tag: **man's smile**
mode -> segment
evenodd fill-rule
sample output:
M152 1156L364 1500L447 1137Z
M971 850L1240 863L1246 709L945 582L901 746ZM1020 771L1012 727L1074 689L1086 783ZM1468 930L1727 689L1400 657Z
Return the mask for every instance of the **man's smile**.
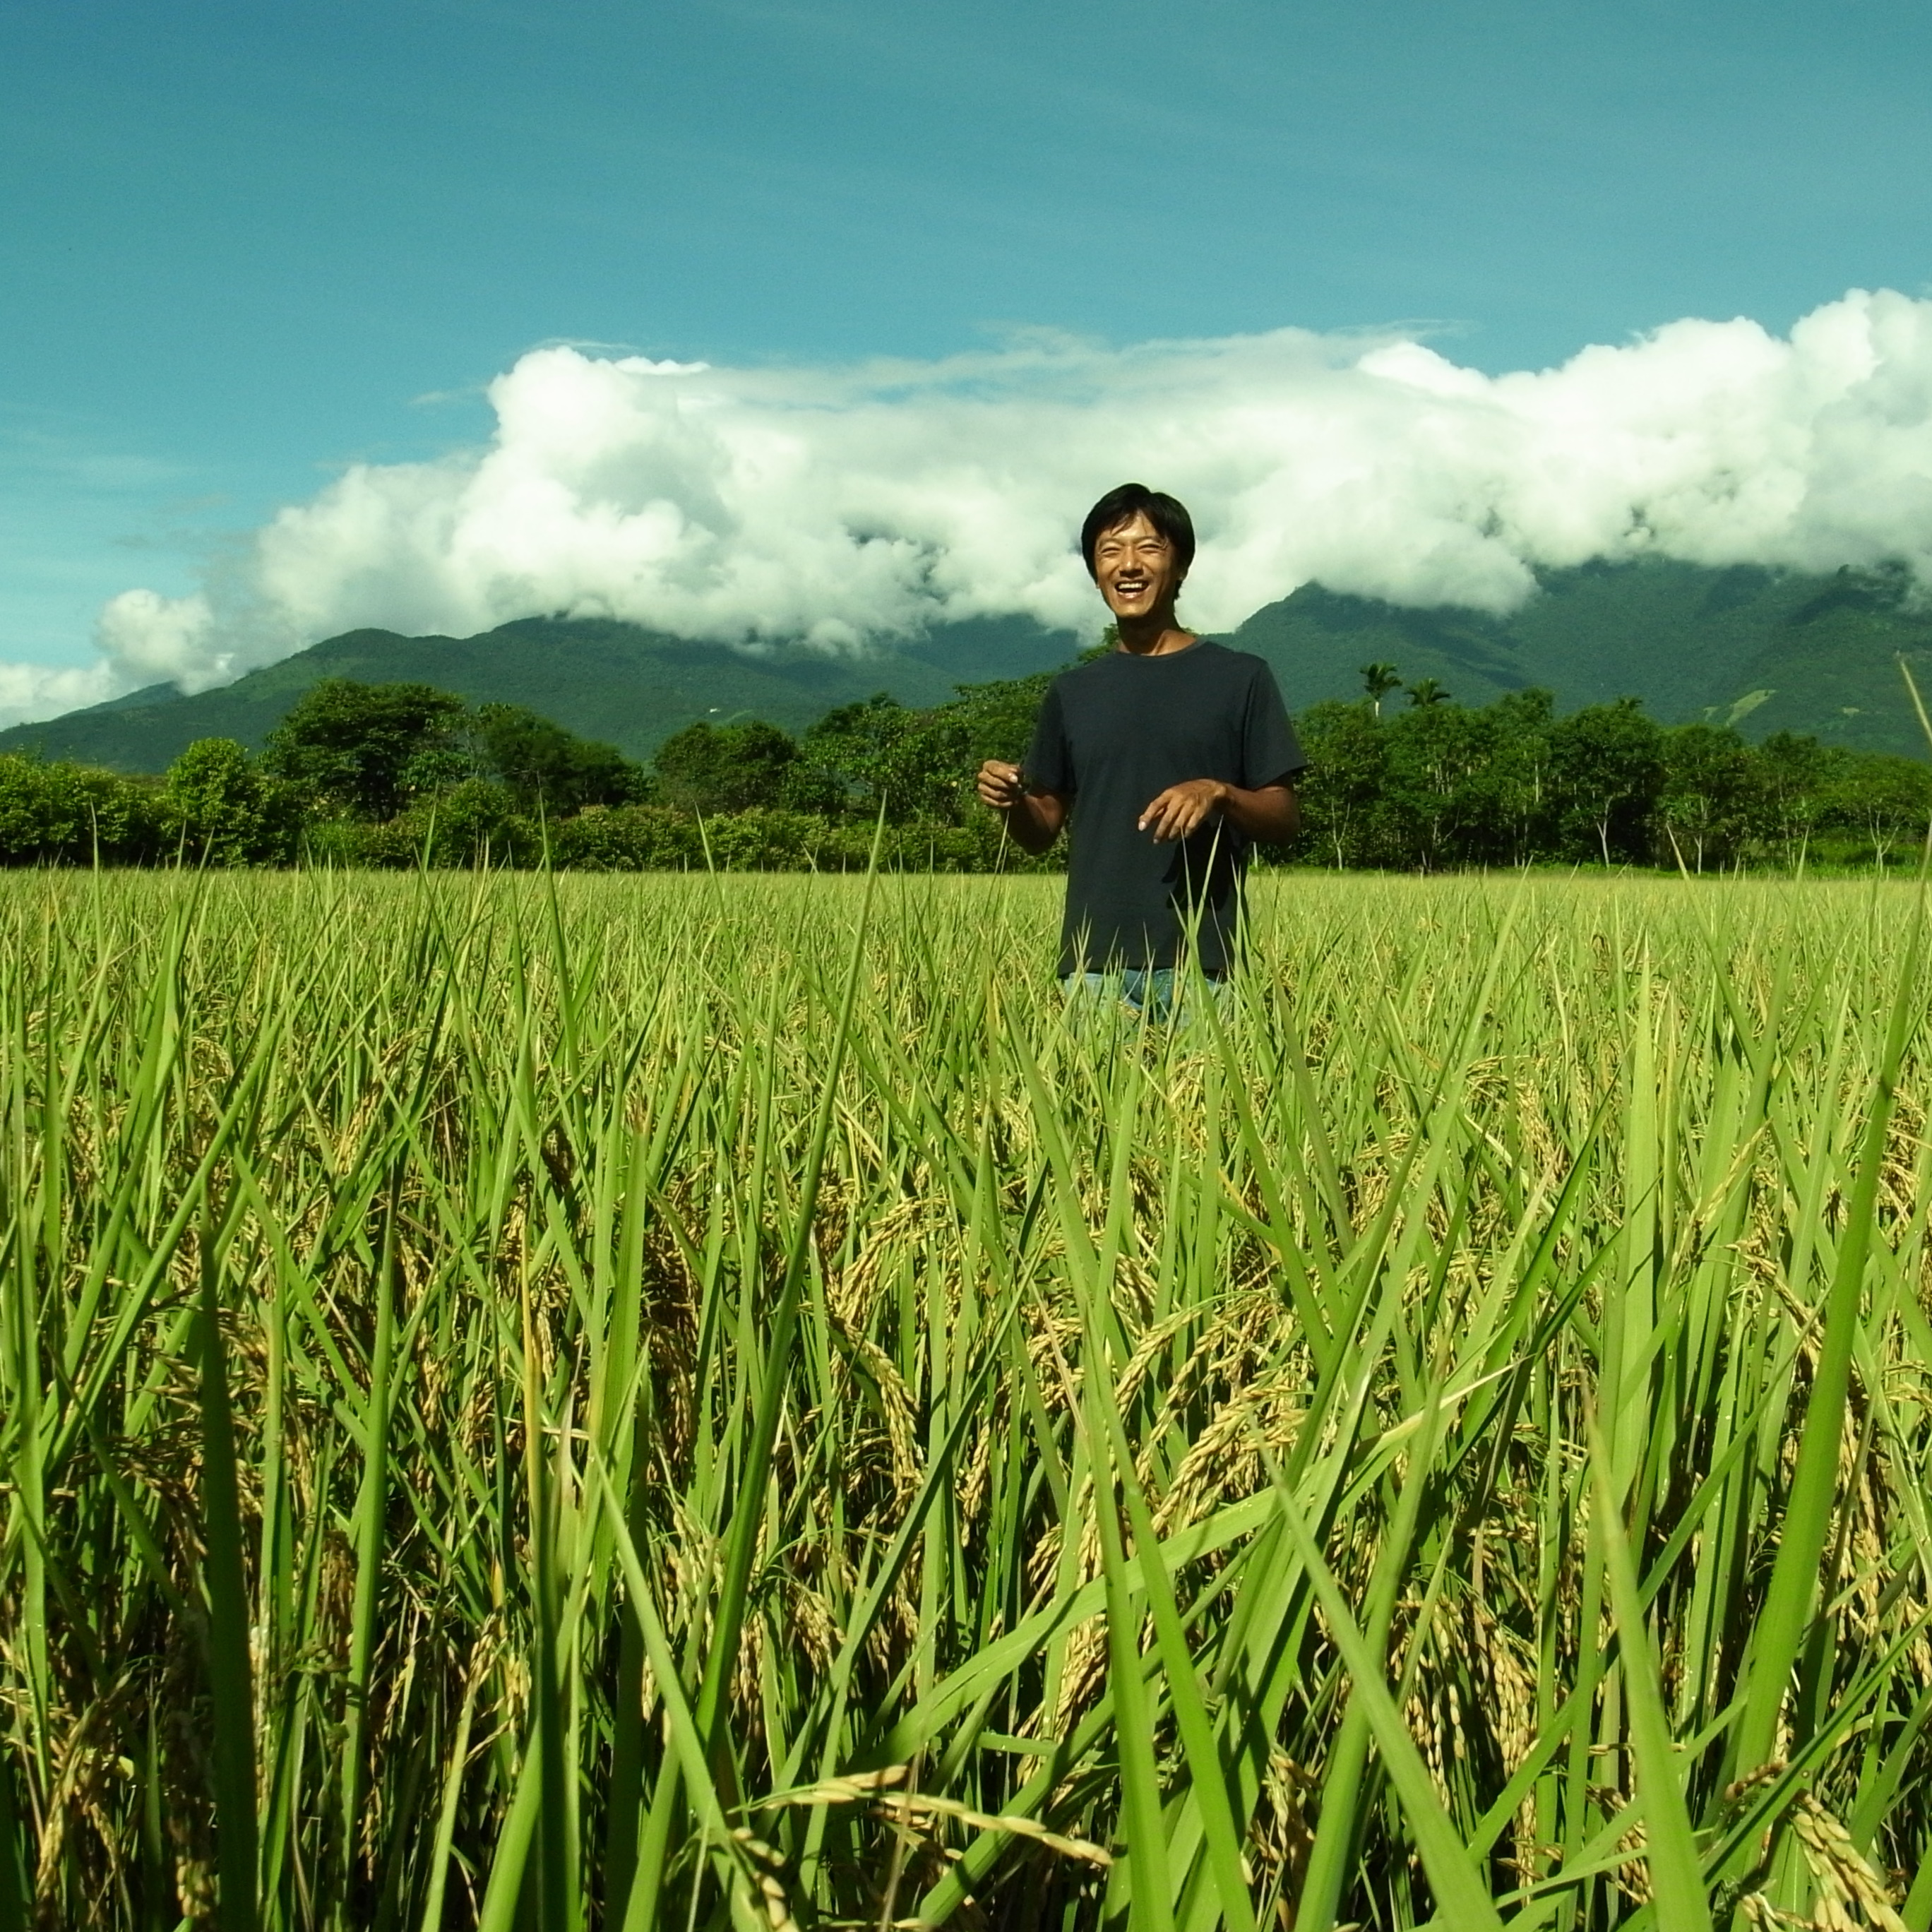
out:
M1138 626L1163 622L1173 628L1173 603L1186 572L1170 542L1142 512L1099 536L1089 562L1098 586L1117 618Z

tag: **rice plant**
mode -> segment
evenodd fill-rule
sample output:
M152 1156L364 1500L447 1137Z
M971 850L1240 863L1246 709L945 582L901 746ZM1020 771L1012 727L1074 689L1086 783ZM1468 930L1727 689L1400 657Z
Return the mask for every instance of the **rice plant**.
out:
M534 1928L945 1924L1054 1928L1932 1926L1932 1346L1924 904L1905 886L1274 878L1258 890L1254 964L1228 1011L1202 998L1172 1028L1064 1005L1046 970L1058 900L1045 880L330 877L12 876L0 882L0 1926Z

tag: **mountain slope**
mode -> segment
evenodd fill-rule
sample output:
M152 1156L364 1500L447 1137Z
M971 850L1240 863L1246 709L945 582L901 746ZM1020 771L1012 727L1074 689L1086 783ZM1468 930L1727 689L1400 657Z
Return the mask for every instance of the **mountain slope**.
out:
M1731 720L1754 738L1787 728L1847 746L1923 755L1925 748L1897 668L1902 652L1932 698L1932 610L1914 604L1903 573L1841 572L1830 576L1653 561L1547 572L1528 604L1502 619L1455 607L1408 609L1309 585L1251 616L1229 639L1272 662L1291 709L1361 693L1360 666L1375 660L1394 663L1406 682L1432 676L1469 705L1534 685L1552 690L1562 710L1635 695L1661 721ZM1014 618L940 626L922 638L866 656L835 656L792 644L752 652L676 638L610 620L530 619L465 640L352 632L194 698L160 686L55 720L0 733L0 751L28 748L136 772L159 772L196 738L220 735L257 748L301 693L322 676L428 682L473 700L520 703L643 760L668 736L694 720L760 718L798 731L832 708L884 690L910 706L942 703L958 685L1023 676L1064 664L1087 639Z
M669 637L615 621L532 618L470 638L407 638L377 629L347 633L246 675L230 686L190 696L161 685L60 718L0 732L0 751L29 749L132 772L160 772L198 737L230 736L256 750L302 694L322 677L428 682L474 701L525 704L569 728L645 760L665 737L694 721L760 718L799 731L830 710L886 690L908 705L929 706L950 698L958 683L1022 676L1065 662L1084 640L1022 620L978 620L943 627L892 652L839 656L796 645L752 652Z
M1231 640L1270 659L1292 709L1362 692L1360 667L1376 660L1394 664L1406 682L1432 676L1460 701L1476 705L1532 685L1552 690L1562 710L1635 694L1662 721L1732 720L1754 738L1790 728L1840 744L1919 754L1926 749L1897 668L1904 652L1923 691L1932 696L1932 610L1914 607L1902 574L1843 572L1824 578L1746 567L1716 569L1662 561L1616 565L1598 563L1543 574L1538 594L1506 618L1453 608L1408 609L1308 586L1249 618Z

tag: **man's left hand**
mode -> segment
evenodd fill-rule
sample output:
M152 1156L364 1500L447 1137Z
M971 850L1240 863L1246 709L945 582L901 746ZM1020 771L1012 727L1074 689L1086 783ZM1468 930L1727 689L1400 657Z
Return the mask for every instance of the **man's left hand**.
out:
M1138 830L1152 832L1156 843L1183 840L1198 830L1226 804L1229 788L1221 781L1205 778L1184 782L1166 788L1148 806L1138 821Z

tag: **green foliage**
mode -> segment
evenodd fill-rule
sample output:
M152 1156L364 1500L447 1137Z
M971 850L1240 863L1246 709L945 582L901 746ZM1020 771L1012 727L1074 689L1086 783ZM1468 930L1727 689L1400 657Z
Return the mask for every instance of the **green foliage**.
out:
M232 740L190 746L158 787L83 767L0 758L0 863L86 862L140 862L159 856L222 866L312 860L350 866L532 866L544 857L576 869L848 870L864 862L882 814L892 869L1056 870L1065 850L1036 861L1013 849L971 788L982 760L1022 758L1049 675L964 687L946 705L916 710L882 693L829 712L798 740L765 722L693 724L664 742L652 773L529 711L496 705L470 714L452 697L416 686L319 686L292 714L260 766ZM1304 856L1316 865L1430 871L1548 862L1729 869L1741 866L1893 865L1916 848L1932 818L1932 765L1780 733L1754 748L1729 726L1659 727L1633 699L1558 716L1546 692L1514 692L1484 707L1462 706L1439 691L1383 716L1371 697L1313 706L1299 720L1311 766L1301 780Z
M293 788L264 773L238 742L215 738L192 744L170 767L160 790L160 820L166 841L188 862L225 866L285 862L294 856L299 842L301 799Z
M1830 812L1832 792L1848 764L1855 764L1840 748L1823 746L1816 740L1782 731L1764 740L1757 776L1764 832L1786 866L1794 869L1803 862L1813 836Z
M536 818L518 810L518 801L509 787L489 779L472 777L453 785L431 798L420 799L388 824L364 829L362 862L373 864L428 864L436 866L531 866L541 862L544 844Z
M1047 971L1059 904L1051 881L329 875L0 880L0 1926L307 1932L873 1927L1534 1932L1925 1924L1932 1799L1932 1567L1927 906L1914 885L1300 877L1259 883L1250 969L1172 1029L1067 1004Z
M968 734L956 708L950 705L926 711L910 710L882 692L862 704L836 709L810 728L803 740L801 766L790 795L820 810L873 818L883 806L889 821L955 820L963 816L964 780L971 774Z
M630 801L644 789L644 774L610 745L583 739L525 707L490 704L469 715L459 698L421 684L367 685L334 679L314 687L272 734L263 766L310 801L311 850L348 863L535 863L542 852L537 821ZM236 766L234 782L245 788L248 779Z
M789 801L814 811L873 818L883 807L890 823L968 825L982 815L974 800L973 781L980 764L989 757L1017 761L1024 753L1052 674L965 687L951 703L925 711L908 709L882 692L865 703L832 711L806 731L786 788Z
M480 760L494 778L507 788L516 811L528 817L540 812L556 818L590 806L630 803L639 796L644 775L612 745L582 738L526 707L490 703L477 708L472 729Z
M1316 863L1430 870L1548 861L1676 866L1699 872L1748 864L1796 866L1810 858L1883 866L1924 838L1932 817L1932 766L1921 760L1843 749L1784 733L1754 748L1732 728L1702 723L1665 728L1647 717L1634 699L1556 716L1546 692L1513 692L1482 708L1423 702L1382 718L1368 699L1312 706L1300 722L1311 766L1301 782L1304 850Z
M268 772L302 788L323 808L353 818L376 822L394 818L416 796L446 788L468 776L469 765L457 727L464 708L460 698L423 683L366 684L332 677L305 692L270 736L262 761Z
M0 755L0 865L140 862L154 855L163 830L154 787L98 769L16 755Z
M1363 703L1332 700L1310 707L1298 722L1299 736L1313 765L1297 782L1301 812L1301 850L1316 862L1344 868L1370 864L1380 847L1378 811L1386 784L1388 743L1371 700Z
M614 808L590 808L556 826L552 834L553 860L559 867L584 872L700 869L704 863L704 842L698 821L689 813L663 806L643 805Z
M1472 712L1425 694L1388 730L1387 756L1378 816L1384 838L1402 862L1422 870L1438 869L1477 844L1491 845L1516 857L1530 856L1536 829L1519 836L1518 813L1506 796L1511 768L1530 747L1540 742L1548 713L1547 700L1530 707L1532 716L1519 727L1503 706ZM1510 710L1526 708L1511 700Z
M800 756L797 743L776 726L759 721L718 726L700 720L675 734L659 747L653 762L657 794L664 802L684 811L710 814L775 806L785 796L787 776Z
M1395 664L1378 660L1362 666L1360 670L1366 693L1377 715L1380 714L1382 699L1400 686L1400 679Z
M1915 846L1925 837L1928 817L1932 817L1932 767L1917 759L1882 754L1842 756L1830 763L1828 781L1821 787L1823 810L1832 822L1864 833L1878 862L1884 864L1901 846Z
M1759 777L1760 762L1734 729L1691 723L1668 732L1664 746L1664 777L1658 800L1658 820L1679 863L1692 861L1700 874L1708 862L1720 866L1734 863L1742 856L1761 820L1762 789Z
M1561 721L1550 734L1557 855L1574 860L1595 856L1604 863L1640 862L1648 857L1649 824L1663 775L1662 734L1635 700L1624 699L1611 704L1588 706Z

